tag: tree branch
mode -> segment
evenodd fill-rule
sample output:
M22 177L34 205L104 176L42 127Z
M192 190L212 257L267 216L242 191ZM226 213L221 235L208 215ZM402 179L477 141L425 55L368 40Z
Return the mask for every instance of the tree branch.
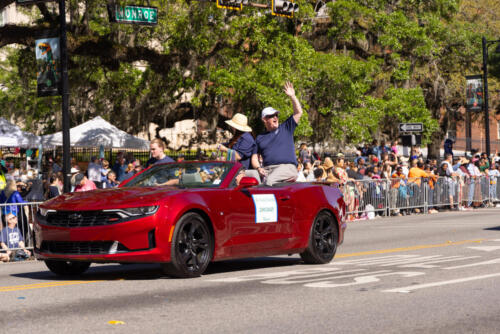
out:
M15 2L15 0L0 0L0 12L5 8Z
M0 48L10 44L20 44L28 46L34 44L35 35L41 32L43 28L39 26L35 27L31 26L24 26L12 25L8 24L0 28Z
M52 14L47 8L46 4L44 3L38 3L36 4L43 16L46 21L52 23L56 23L57 21L57 17L53 15Z

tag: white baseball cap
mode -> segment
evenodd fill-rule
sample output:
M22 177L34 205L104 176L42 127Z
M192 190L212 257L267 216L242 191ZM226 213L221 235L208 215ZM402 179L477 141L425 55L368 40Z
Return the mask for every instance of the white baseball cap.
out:
M263 109L261 113L261 118L279 113L279 111L271 107L267 107Z

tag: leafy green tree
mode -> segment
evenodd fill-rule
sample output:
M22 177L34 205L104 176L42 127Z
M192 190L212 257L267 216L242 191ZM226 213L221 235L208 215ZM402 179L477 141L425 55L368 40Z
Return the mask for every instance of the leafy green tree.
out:
M134 133L145 130L150 121L166 127L183 118L198 118L212 130L235 111L247 114L256 132L261 132L260 110L268 104L280 110L282 121L293 112L290 103L281 89L286 79L293 82L305 111L296 133L298 139L341 146L361 143L379 136L396 137L398 122L424 122L424 137L435 153L446 131L456 119L456 110L463 102L463 74L478 69L480 56L480 31L454 0L401 1L379 0L336 0L325 5L331 20L319 21L315 16L316 3L300 0L300 13L292 20L274 17L259 8L245 7L243 11L220 10L211 2L161 1L139 1L135 3L159 7L159 24L153 27L109 23L105 6L102 1L90 0L85 1L67 0L71 119L74 125L99 114L123 129ZM0 28L0 49L9 49L0 78L4 88L0 93L1 113L28 120L32 131L43 124L45 133L60 127L59 97L35 98L36 84L34 68L34 34L42 29L57 27L57 11L52 3L38 3L35 10L24 10L32 17L30 25L6 25ZM15 1L0 0L0 10Z

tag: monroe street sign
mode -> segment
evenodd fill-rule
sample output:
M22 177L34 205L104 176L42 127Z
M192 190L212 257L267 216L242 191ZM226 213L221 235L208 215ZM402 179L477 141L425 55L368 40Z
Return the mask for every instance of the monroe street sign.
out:
M399 126L399 132L423 132L423 123L400 123Z
M145 25L156 25L158 22L158 11L156 7L148 7L138 6L132 5L128 6L108 5L108 10L110 22L125 23Z

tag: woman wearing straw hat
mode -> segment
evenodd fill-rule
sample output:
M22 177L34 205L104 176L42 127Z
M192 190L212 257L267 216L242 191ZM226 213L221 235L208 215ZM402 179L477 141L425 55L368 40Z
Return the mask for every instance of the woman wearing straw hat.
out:
M339 183L339 180L334 173L334 168L335 166L333 162L330 157L326 157L324 160L324 161L322 166L326 174L326 181L334 183L334 182Z
M239 161L247 171L250 167L250 159L256 148L255 140L251 133L253 129L248 124L248 120L246 116L240 113L237 113L229 120L225 122L235 130L233 136L229 142L224 145L222 143L218 147L218 151L227 152L228 160Z

